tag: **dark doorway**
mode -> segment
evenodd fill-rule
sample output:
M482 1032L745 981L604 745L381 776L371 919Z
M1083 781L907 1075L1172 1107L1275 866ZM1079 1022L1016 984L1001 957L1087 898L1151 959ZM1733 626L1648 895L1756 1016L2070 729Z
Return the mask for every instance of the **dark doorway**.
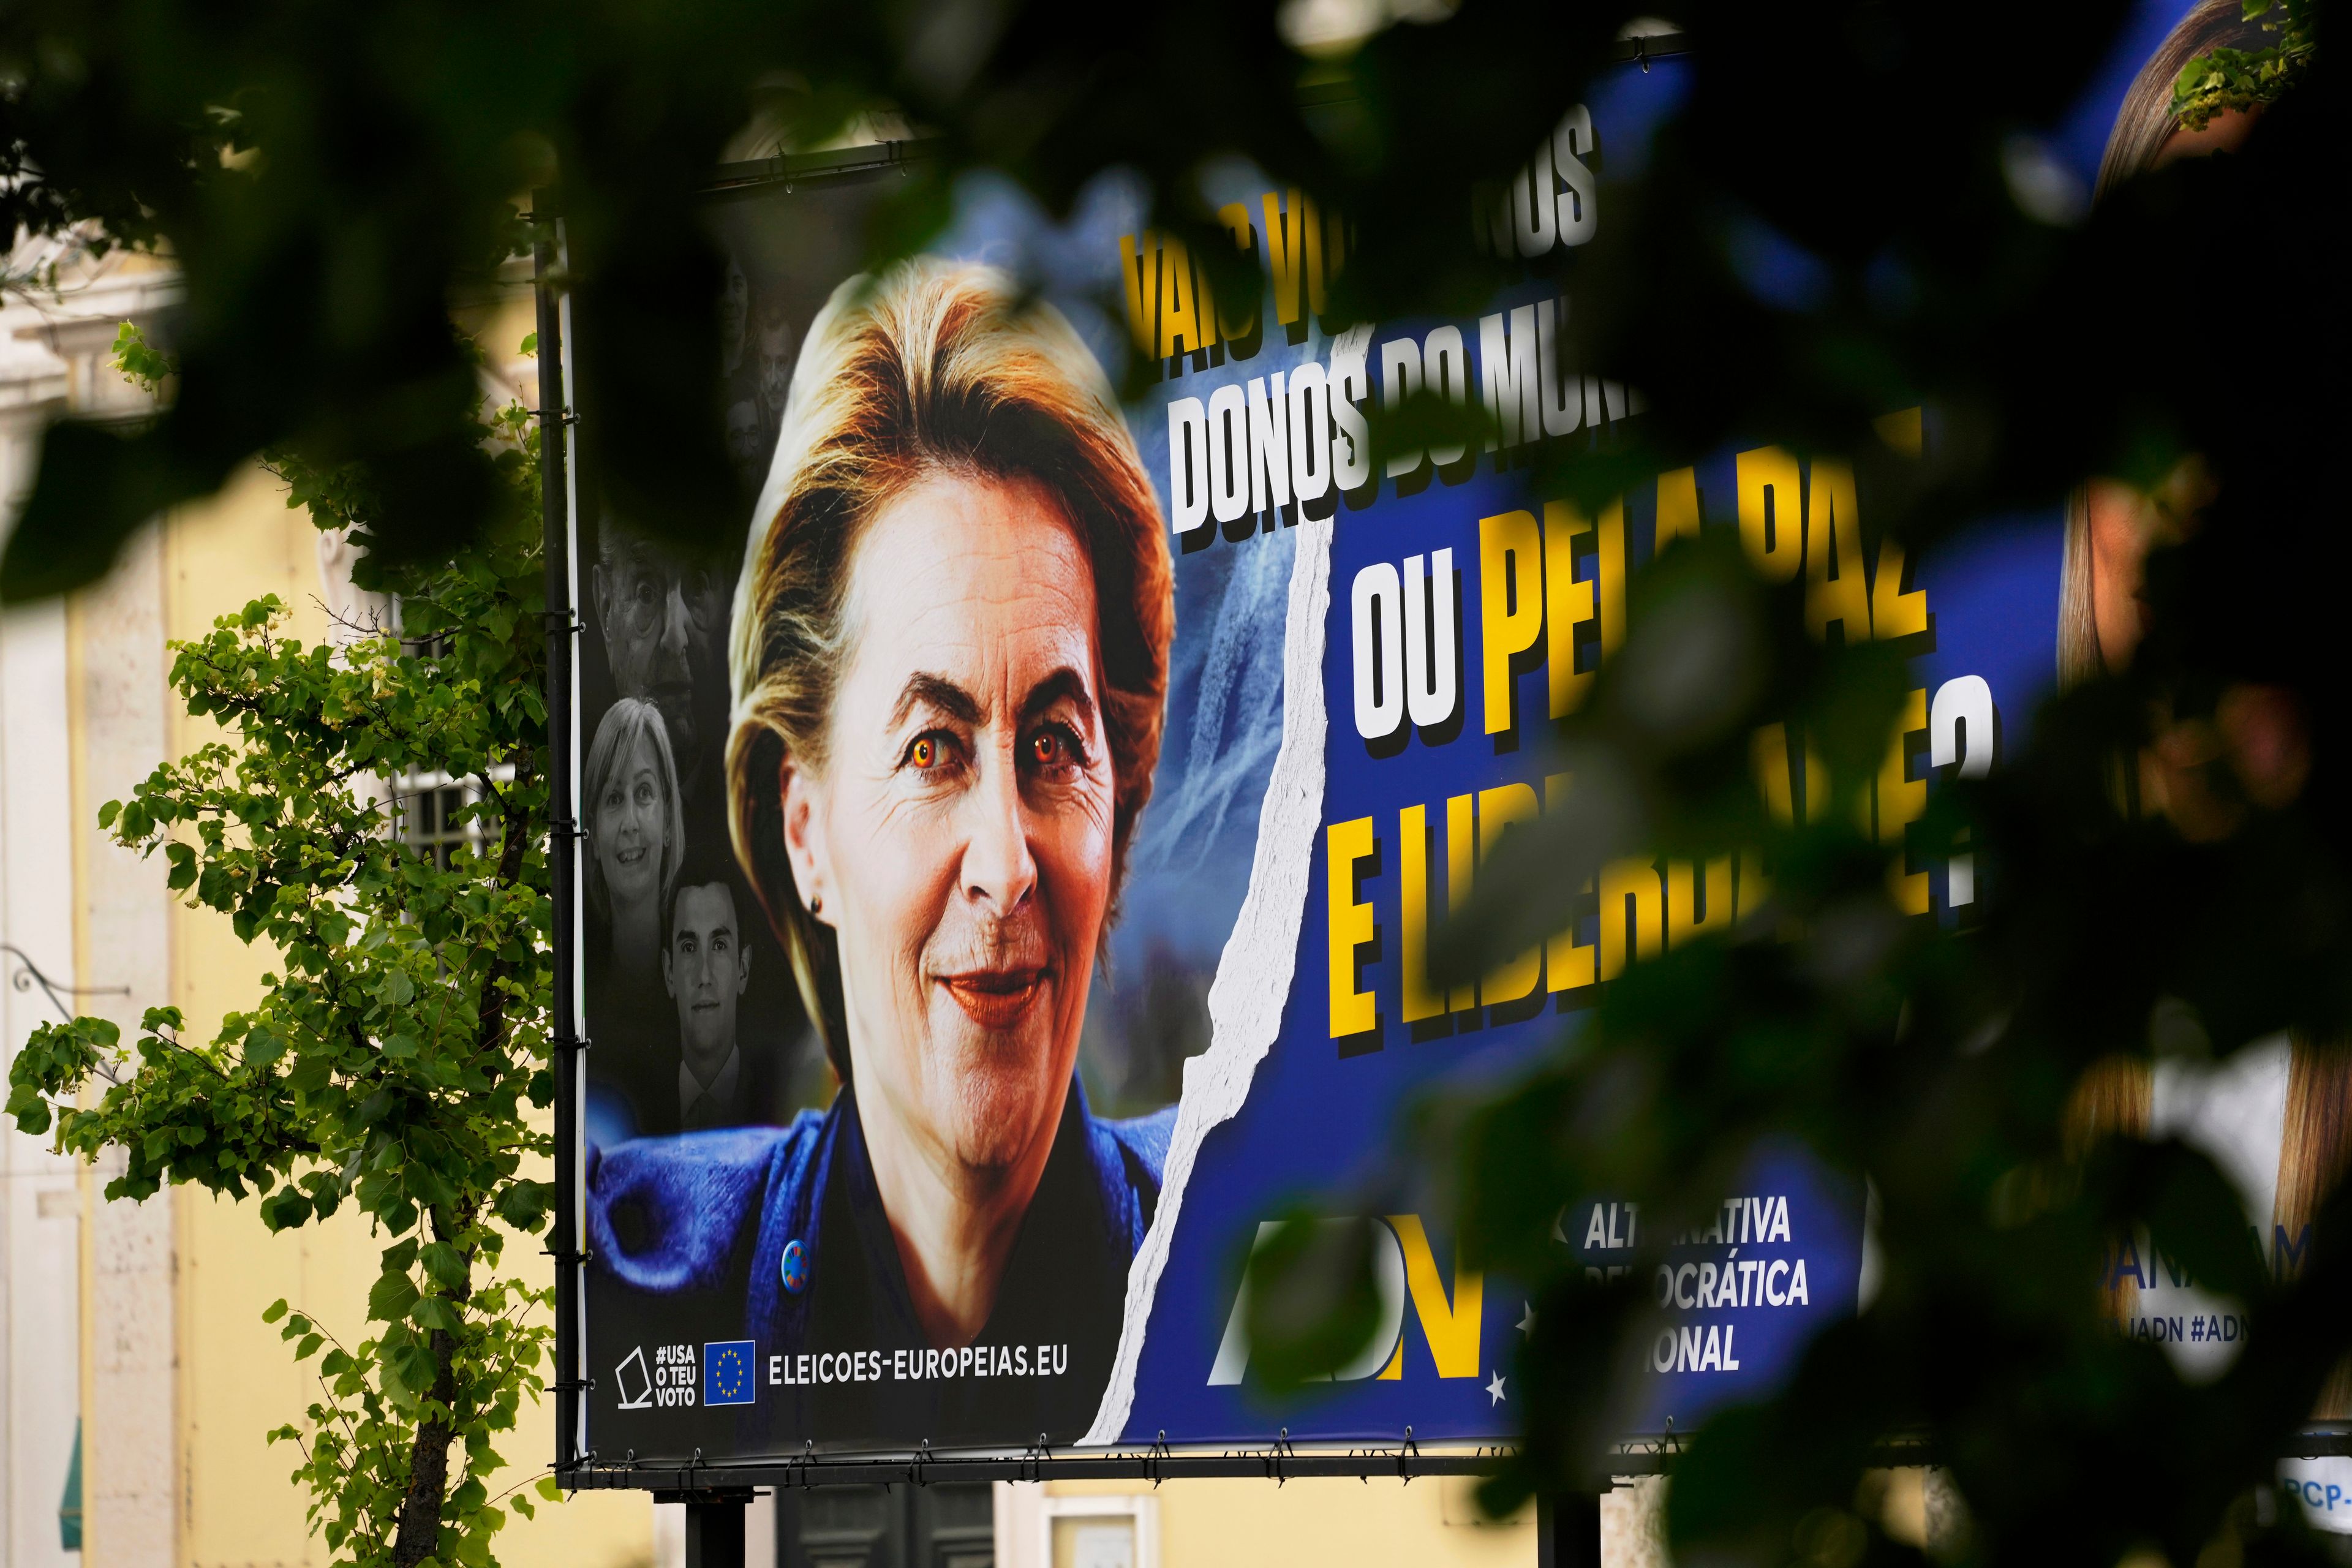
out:
M778 1568L994 1568L992 1490L987 1483L777 1489Z

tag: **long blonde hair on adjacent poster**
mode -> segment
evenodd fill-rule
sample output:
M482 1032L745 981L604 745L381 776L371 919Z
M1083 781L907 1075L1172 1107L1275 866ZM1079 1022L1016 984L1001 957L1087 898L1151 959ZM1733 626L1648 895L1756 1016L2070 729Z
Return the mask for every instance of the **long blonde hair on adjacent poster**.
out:
M2244 18L2242 0L2200 0L2144 63L2123 97L2101 161L2093 195L2094 205L2120 183L2156 166L2168 142L2179 126L2170 109L2174 84L2189 60L2220 47L2259 48L2269 39L2258 23ZM2059 685L2066 690L2105 672L2096 626L2095 570L2087 487L2077 485L2068 496L2056 647Z
M2303 1243L2327 1194L2351 1162L2352 1048L2342 1042L2318 1042L2293 1033L2271 1233L2263 1248L2277 1263L2275 1237L2284 1235L2291 1249ZM2245 17L2242 0L2200 0L2137 71L2121 103L2097 174L2095 203L2121 183L2157 165L2179 122L2171 113L2172 87L2189 60L2218 47L2261 47L2269 37ZM2067 689L2106 672L2097 634L2094 562L2087 487L2077 486L2068 498L2056 647L2060 688ZM2065 1147L2078 1159L2104 1134L2147 1138L2153 1110L2153 1068L2145 1058L2112 1057L2095 1063L2079 1080L2068 1110ZM2352 1362L2336 1367L2325 1384L2313 1417L2326 1420L2352 1418ZM2118 1323L2128 1323L2137 1306L2137 1286L2111 1267L2100 1283L2107 1310Z
M2275 1229L2291 1242L2305 1245L2324 1202L2352 1162L2352 1138L2347 1138L2347 1108L2352 1106L2352 1047L2342 1042L2313 1043L2297 1037L2293 1045L2273 1219ZM2315 1417L2326 1420L2352 1419L2352 1360L2337 1363L2324 1386Z

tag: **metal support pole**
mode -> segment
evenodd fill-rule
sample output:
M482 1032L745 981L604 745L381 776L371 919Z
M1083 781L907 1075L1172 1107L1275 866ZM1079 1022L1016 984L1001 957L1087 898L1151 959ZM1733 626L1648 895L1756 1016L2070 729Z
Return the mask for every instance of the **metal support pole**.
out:
M1591 1492L1543 1493L1538 1497L1538 1568L1602 1568L1601 1494Z
M582 1433L587 1380L579 1332L581 1240L572 1206L577 1187L578 1021L575 1015L572 916L577 844L561 831L548 844L553 920L552 1051L557 1111L554 1163L558 1200L551 1223L549 1248L556 1265L555 1368L556 1471L567 1479L583 1458ZM563 374L562 317L556 283L549 276L557 268L559 251L549 192L540 192L534 203L541 220L534 253L537 307L541 461L545 559L550 814L568 828L573 812L570 730L572 647L565 406L570 396Z
M684 1568L745 1568L746 1509L755 1494L749 1489L712 1489L691 1491L654 1493L656 1503L680 1503L686 1508Z

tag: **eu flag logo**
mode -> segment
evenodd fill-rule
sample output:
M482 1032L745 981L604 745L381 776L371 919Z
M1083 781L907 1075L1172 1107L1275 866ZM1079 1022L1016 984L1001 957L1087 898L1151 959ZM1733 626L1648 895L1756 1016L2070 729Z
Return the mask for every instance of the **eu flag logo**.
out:
M754 1341L709 1342L704 1345L702 1402L707 1405L748 1405L754 1403L756 1385Z

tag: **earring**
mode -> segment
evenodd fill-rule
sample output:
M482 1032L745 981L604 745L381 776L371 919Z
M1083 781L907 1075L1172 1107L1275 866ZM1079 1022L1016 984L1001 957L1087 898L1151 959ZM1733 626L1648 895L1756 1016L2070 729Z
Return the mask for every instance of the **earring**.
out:
M821 913L823 906L821 895L812 895L809 904L810 911L813 915Z

